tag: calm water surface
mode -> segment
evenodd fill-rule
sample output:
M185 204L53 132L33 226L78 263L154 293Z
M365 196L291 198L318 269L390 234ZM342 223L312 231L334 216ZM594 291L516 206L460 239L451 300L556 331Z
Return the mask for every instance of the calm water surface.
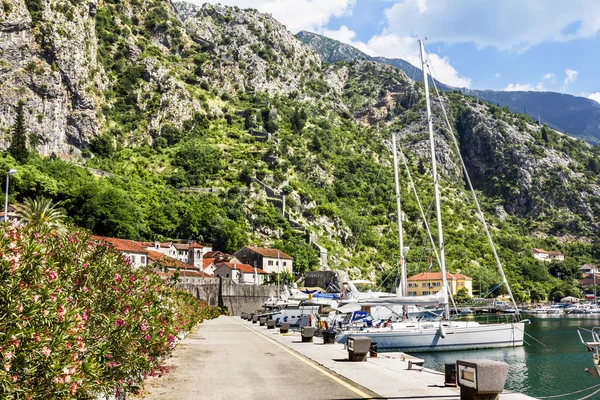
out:
M581 343L577 331L578 327L592 328L600 325L600 315L539 316L525 316L533 322L526 327L526 345L519 348L496 349L473 351L429 353L420 353L414 355L426 360L425 366L443 372L445 363L453 363L458 359L484 358L509 363L509 374L505 387L535 397L560 395L600 385L600 380L584 372L584 368L593 368L592 356ZM594 392L598 389L558 398L564 400L579 399ZM600 400L600 393L591 398ZM543 345L536 342L541 341Z

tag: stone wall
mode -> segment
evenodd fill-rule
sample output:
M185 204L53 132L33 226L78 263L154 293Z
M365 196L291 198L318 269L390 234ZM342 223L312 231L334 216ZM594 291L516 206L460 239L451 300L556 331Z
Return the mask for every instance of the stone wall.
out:
M217 306L227 306L230 315L240 315L242 312L251 313L261 309L263 302L270 297L275 296L277 290L275 285L253 285L237 284L230 278L200 278L194 284L186 283L179 284L180 287L195 295L199 299L205 301L210 305Z

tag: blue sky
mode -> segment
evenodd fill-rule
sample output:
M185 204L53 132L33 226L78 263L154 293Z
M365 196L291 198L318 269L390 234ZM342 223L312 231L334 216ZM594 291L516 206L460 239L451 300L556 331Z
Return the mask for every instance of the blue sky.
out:
M475 89L554 91L588 97L600 102L600 81L597 69L600 62L600 0L339 0L220 0L210 2L254 8L270 13L295 33L303 29L325 35L355 46L369 55L401 58L418 65L418 46L414 36L428 37L426 44L437 78L447 84ZM204 0L193 0L198 5Z

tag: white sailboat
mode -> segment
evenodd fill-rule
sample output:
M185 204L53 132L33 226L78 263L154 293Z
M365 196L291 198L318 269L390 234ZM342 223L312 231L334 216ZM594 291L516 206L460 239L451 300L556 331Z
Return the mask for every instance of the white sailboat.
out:
M415 297L407 296L405 267L403 257L401 214L397 173L395 169L398 212L401 261L403 269L402 277L403 279L396 298L369 299L373 303L385 303L421 305L436 303L443 305L445 319L438 321L423 321L394 323L382 328L364 328L340 332L336 337L336 341L346 343L348 336L367 336L377 343L378 349L393 351L409 351L413 352L463 350L522 346L524 342L524 330L528 320L521 320L518 311L514 322L484 324L472 321L450 321L448 292L440 200L429 92L426 61L423 41L419 40L420 45L431 152L438 237L439 262L442 273L442 291L435 295ZM504 282L505 283L516 310L517 306L498 257L490 234L463 162L463 167L467 181L472 192L479 215L490 243ZM396 163L396 147L394 138L393 142L394 160ZM450 126L445 110L442 106L447 125Z

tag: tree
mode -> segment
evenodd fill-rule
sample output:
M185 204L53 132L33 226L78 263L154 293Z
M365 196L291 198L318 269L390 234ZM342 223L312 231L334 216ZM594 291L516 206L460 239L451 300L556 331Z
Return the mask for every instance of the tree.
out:
M457 293L454 297L454 301L459 304L464 304L469 303L472 299L472 297L470 296L467 288L463 287L464 288L459 289Z
M58 209L59 204L53 204L52 200L44 197L33 199L27 198L17 212L22 221L35 229L40 229L44 227L50 228L52 230L62 230L65 217L63 211Z
M8 149L9 152L12 156L16 160L22 163L26 161L29 155L27 148L27 136L26 129L24 121L24 112L23 108L24 104L20 102L17 108L17 115L15 124L13 128L11 142Z
M290 119L291 126L295 134L300 134L306 123L308 117L306 111L302 108L296 107Z

